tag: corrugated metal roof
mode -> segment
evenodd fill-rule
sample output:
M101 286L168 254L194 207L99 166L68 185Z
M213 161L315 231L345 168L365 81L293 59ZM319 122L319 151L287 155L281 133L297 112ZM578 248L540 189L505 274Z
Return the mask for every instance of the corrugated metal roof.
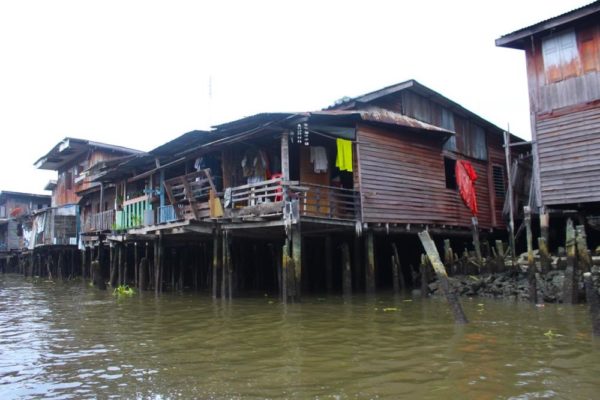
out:
M142 153L141 151L121 146L114 145L82 139L66 137L51 149L47 154L43 156L34 163L35 167L40 169L57 170L73 160L85 153L90 149L99 149L117 152L124 154L137 154Z
M596 1L591 3L537 23L502 36L495 41L496 46L513 48L518 49L524 49L524 39L537 34L569 24L577 20L588 17L596 13L600 13L600 1Z

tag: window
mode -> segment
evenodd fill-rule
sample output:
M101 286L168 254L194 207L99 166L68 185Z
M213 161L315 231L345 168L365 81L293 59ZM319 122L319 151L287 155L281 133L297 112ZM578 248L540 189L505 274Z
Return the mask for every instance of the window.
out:
M69 172L65 172L64 177L65 175L65 187L67 190L71 190L72 188L73 180L73 176L71 171L67 171Z
M6 218L6 207L4 206L0 206L0 218Z
M444 157L444 161L445 177L446 188L455 190L457 189L456 176L455 168L456 166L456 160L450 158Z
M505 190L504 168L498 165L492 165L493 182L494 188L496 198L504 198L506 189Z
M574 29L568 31L564 31L546 38L542 40L542 49L543 59L547 82L550 83L557 82L573 76L577 75L579 60L576 36Z

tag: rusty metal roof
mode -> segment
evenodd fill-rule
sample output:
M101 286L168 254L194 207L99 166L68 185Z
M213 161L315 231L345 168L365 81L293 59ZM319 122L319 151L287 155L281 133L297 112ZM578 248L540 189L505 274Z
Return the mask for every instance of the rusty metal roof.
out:
M311 116L348 117L352 117L357 118L363 121L403 127L420 130L450 134L454 134L455 132L420 121L402 114L377 107L370 107L370 108L359 110L328 110L318 111L310 113Z
M501 47L505 47L519 49L523 49L526 43L525 40L529 37L540 33L565 27L568 25L585 18L599 18L593 14L600 13L600 0L572 10L557 16L541 21L537 23L502 36L495 41L496 46Z

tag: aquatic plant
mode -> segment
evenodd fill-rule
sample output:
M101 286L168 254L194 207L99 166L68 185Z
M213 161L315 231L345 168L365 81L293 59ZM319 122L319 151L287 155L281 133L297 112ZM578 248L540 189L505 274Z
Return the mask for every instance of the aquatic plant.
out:
M135 290L127 285L120 285L114 289L113 294L114 295L119 297L126 296L131 296L135 294Z

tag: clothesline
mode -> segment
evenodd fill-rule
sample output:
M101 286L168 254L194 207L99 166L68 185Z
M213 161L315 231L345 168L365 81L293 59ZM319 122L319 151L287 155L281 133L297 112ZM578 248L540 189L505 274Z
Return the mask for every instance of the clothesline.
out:
M309 132L315 134L332 140L336 140L342 137L338 137L327 134L310 129L309 128ZM358 143L354 140L344 138L341 138L350 141L353 143Z

